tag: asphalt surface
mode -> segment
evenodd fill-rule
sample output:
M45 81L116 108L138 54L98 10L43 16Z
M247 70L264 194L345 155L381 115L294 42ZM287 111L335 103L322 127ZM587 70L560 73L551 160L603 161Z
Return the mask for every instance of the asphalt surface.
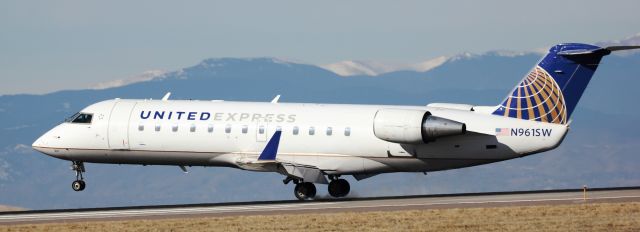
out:
M304 202L292 201L252 202L184 205L148 206L106 208L50 210L10 212L0 213L0 225L70 222L120 220L153 219L160 219L194 217L210 217L233 216L316 213L353 212L370 211L409 210L484 207L577 204L603 202L640 202L640 187L628 187L626 188L613 188L589 189L585 200L582 189L553 190L545 191L508 192L455 194L365 198L315 201Z

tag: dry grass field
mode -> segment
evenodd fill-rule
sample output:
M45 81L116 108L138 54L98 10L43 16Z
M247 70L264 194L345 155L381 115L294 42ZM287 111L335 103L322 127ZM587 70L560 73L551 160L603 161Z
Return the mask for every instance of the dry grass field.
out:
M244 216L188 218L178 219L116 221L41 224L27 225L0 226L0 231L609 231L640 231L640 202L622 203L572 204L566 205L481 208L439 209L425 210L369 212L352 212L319 214Z

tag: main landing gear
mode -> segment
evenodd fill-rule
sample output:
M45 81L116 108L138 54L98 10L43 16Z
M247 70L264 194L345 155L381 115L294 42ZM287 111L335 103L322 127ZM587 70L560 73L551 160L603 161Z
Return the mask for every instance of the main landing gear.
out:
M81 191L85 189L86 185L82 173L85 172L85 168L83 162L76 161L72 161L71 169L76 172L76 180L72 182L72 187L74 191Z
M296 184L294 190L294 194L298 200L313 200L316 195L316 188L314 184L310 182L305 182L300 179L295 179L291 177L287 177L283 182L287 184L292 181ZM329 194L333 197L338 198L347 196L350 190L350 186L347 180L343 179L339 179L339 176L332 175L328 177L332 180L331 181L328 186Z
M316 193L316 188L314 184L310 182L297 183L294 189L294 193L296 197L300 200L311 200L315 197Z
M329 183L328 188L329 194L333 197L339 198L340 197L344 197L348 194L350 190L350 186L348 182L344 179L335 179L337 180L333 180Z

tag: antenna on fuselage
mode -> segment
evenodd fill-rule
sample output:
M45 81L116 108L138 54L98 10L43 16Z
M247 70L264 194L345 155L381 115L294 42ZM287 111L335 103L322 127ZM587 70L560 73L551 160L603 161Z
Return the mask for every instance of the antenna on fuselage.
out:
M271 102L272 103L278 103L279 99L281 95L276 95Z
M167 92L163 97L161 100L164 101L168 101L169 98L171 94L171 92Z

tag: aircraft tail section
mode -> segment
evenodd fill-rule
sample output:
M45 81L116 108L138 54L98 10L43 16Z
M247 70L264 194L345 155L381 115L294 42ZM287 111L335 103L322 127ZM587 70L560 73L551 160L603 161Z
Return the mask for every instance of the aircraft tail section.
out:
M546 55L522 80L510 93L493 113L495 115L522 119L561 124L566 124L598 66L602 58L613 51L640 48L640 46L622 46L602 48L594 45L570 43L553 46Z

